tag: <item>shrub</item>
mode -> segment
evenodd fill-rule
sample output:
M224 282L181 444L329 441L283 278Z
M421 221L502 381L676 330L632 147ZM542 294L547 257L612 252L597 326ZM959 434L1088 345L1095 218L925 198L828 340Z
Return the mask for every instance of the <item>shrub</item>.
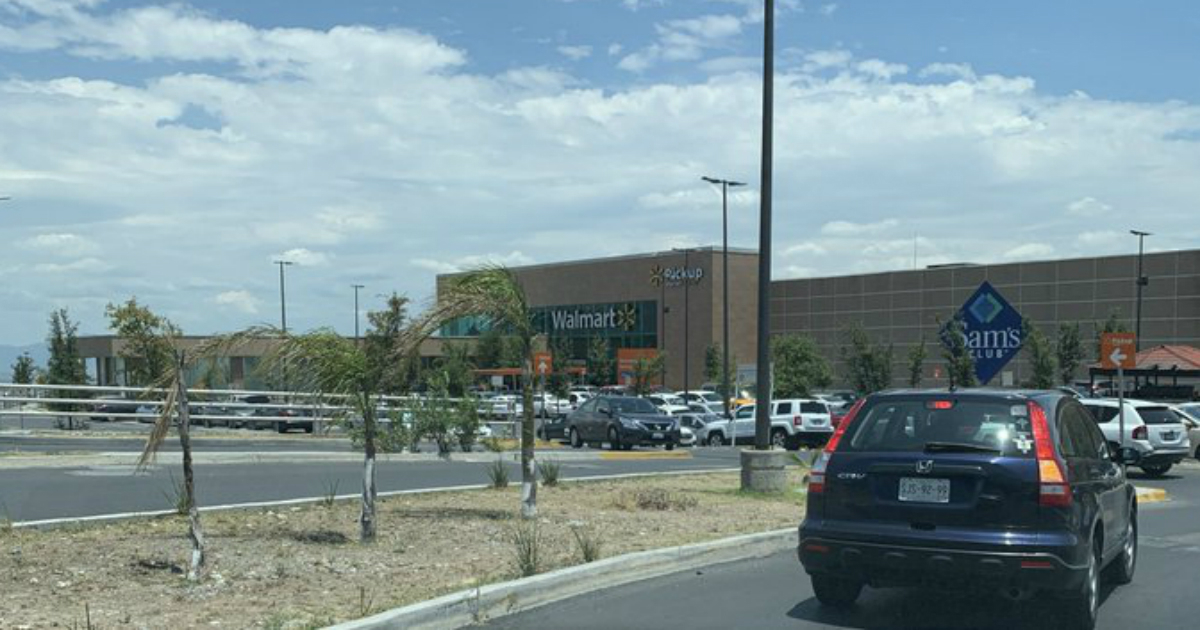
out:
M620 496L616 501L617 507L627 510L639 509L637 510L668 511L672 510L683 511L697 506L699 501L694 497L684 495L659 488L647 488L632 491Z
M556 460L548 459L537 463L538 470L543 482L543 486L553 487L558 485L561 466Z
M540 548L542 539L536 519L531 521L520 521L514 524L510 533L510 541L513 545L514 563L519 576L526 577L540 573L541 567Z
M509 482L508 469L504 461L498 458L498 459L489 464L486 469L492 488L497 489L507 488Z
M456 436L461 452L471 452L478 441L478 436L481 424L478 415L476 401L470 397L464 397L459 401L454 410L452 425L452 431Z
M592 562L600 558L602 542L596 533L592 528L580 525L573 525L571 529L577 550L581 559L585 563Z

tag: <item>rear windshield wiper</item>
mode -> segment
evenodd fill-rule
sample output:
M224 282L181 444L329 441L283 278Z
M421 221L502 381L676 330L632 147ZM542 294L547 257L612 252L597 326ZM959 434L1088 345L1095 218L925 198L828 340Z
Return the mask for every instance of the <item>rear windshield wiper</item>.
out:
M1001 449L983 445L966 443L944 442L927 442L924 447L925 452L974 452L993 453L998 454L1002 453Z

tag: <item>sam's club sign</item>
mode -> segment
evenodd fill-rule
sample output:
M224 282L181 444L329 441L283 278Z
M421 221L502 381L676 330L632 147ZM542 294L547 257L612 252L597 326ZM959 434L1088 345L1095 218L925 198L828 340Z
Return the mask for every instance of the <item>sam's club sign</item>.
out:
M1022 348L1023 319L1019 312L986 280L965 303L959 311L964 327L965 343L974 360L975 370L978 381L982 384L989 382Z

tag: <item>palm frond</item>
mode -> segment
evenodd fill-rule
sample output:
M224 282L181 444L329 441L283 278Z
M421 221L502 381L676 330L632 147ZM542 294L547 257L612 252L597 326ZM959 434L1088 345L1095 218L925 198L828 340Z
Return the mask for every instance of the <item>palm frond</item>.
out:
M431 306L402 332L396 350L396 355L405 356L418 349L422 341L433 335L442 325L459 318L469 316L481 317L489 326L507 328L527 346L536 333L523 287L514 271L501 265L486 265L450 279L448 285Z
M137 470L143 470L154 461L158 451L169 433L172 422L177 413L178 397L178 379L185 377L179 361L175 361L167 376L156 385L160 385L166 389L166 394L150 433L147 438L146 444L137 462Z

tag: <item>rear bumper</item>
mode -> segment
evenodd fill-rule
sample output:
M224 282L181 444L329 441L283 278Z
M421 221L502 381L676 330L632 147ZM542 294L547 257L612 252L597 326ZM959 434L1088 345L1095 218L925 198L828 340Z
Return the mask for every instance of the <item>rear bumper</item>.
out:
M1078 591L1086 577L1086 565L1074 565L1063 559L1074 553L1059 553L1043 547L1027 548L964 549L947 546L885 544L843 540L821 536L805 536L802 530L797 556L808 574L823 573L854 579L877 587L926 586L950 590L978 588L993 589L1013 588L1060 591Z
M1167 450L1163 449L1159 449L1148 453L1144 453L1140 459L1139 464L1157 465L1168 464L1178 464L1191 455L1190 451L1186 449L1177 450L1173 449Z

